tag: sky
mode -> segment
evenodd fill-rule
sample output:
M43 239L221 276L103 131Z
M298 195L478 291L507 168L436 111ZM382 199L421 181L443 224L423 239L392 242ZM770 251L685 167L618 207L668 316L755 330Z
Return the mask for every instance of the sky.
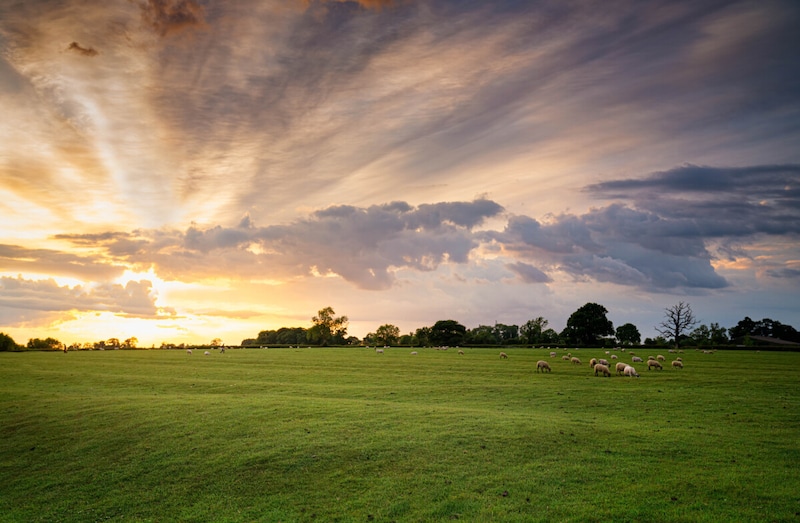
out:
M653 336L666 308L687 301L701 323L731 327L746 316L800 326L800 3L794 0L734 1L655 1L279 0L0 0L0 329L20 343L51 336L67 344L136 337L140 346L221 341L232 346L267 329L311 326L311 317L327 305L350 319L349 333L360 338L389 322L406 333L448 318L467 326L517 324L542 316L559 332L573 312L589 301L605 306L615 327L632 322L646 338Z

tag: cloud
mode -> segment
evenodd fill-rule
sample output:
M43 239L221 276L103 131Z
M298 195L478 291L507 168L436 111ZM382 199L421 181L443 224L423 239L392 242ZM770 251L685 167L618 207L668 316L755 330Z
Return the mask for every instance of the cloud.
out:
M156 306L151 282L146 280L128 281L125 285L108 283L70 286L60 286L53 279L41 280L32 280L21 278L0 277L0 323L11 326L48 319L52 321L71 319L75 313L105 311L124 317L146 318L151 319L174 316L172 309L161 309Z
M32 249L14 245L0 244L0 272L18 272L48 275L56 275L96 281L109 280L121 276L126 268L122 265L115 264L97 255L81 255L48 249Z
M97 55L98 53L96 50L90 47L84 47L74 41L70 43L67 49L78 53L84 56L92 57Z
M545 273L533 265L521 262L516 262L507 264L506 267L513 272L525 283L547 283L553 280Z
M142 11L142 18L145 24L162 37L188 29L206 26L204 18L205 14L204 8L196 0L148 0L139 4Z

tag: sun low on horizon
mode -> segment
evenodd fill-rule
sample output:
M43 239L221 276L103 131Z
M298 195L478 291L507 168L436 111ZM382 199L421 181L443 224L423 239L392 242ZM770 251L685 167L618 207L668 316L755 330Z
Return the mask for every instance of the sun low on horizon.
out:
M349 318L349 333L360 338L384 324L397 325L403 334L448 318L468 326L523 323L539 316L561 331L571 313L587 302L603 303L615 325L632 322L648 337L670 304L689 301L701 321L730 327L746 316L800 325L800 55L800 5L793 1L606 2L601 11L589 3L463 2L452 0L282 0L230 2L203 0L137 0L96 4L75 0L35 0L0 4L0 331L21 342L49 336L67 344L136 337L141 347L220 340L234 346L264 330L311 326L311 317L328 305Z

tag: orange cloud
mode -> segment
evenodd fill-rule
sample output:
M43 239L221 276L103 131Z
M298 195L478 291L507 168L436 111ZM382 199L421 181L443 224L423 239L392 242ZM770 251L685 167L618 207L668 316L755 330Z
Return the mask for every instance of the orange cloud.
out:
M205 12L202 6L195 0L148 0L140 5L142 12L142 17L145 23L161 36L165 36L171 33L176 33L188 28L197 27L202 27L206 25L204 18Z
M367 9L374 9L379 10L385 7L392 7L396 3L395 0L317 0L322 3L326 3L332 1L343 3L350 3L348 2L356 3ZM304 0L304 2L307 6L315 0Z
M76 52L81 54L85 56L92 57L97 55L98 53L96 50L90 47L84 47L74 41L68 46L67 50Z

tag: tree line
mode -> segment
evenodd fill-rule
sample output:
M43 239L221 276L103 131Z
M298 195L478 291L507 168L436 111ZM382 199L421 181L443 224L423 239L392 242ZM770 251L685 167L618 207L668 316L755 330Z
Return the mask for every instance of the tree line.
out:
M491 346L514 345L537 346L669 346L693 345L697 346L754 345L773 340L800 344L800 333L793 327L768 318L756 322L747 316L731 328L721 327L718 323L700 324L688 303L681 302L664 310L664 320L654 327L660 335L642 340L638 328L630 322L615 327L607 317L608 311L602 304L586 303L571 314L564 329L560 333L549 327L549 321L540 315L521 325L509 325L498 323L491 325L479 325L471 329L452 319L440 320L429 326L424 326L403 335L394 324L383 324L361 339L348 335L348 316L337 316L333 308L328 305L311 318L312 327L287 327L259 332L256 337L242 340L241 346L299 345L328 346L363 345L374 346L402 345L409 346ZM28 349L36 350L123 349L136 349L138 341L134 336L122 341L116 338L88 343L67 345L54 338L31 338L25 347L18 345L8 334L0 333L0 351ZM161 349L182 348L186 345L162 343ZM224 345L218 337L208 344L213 347Z

